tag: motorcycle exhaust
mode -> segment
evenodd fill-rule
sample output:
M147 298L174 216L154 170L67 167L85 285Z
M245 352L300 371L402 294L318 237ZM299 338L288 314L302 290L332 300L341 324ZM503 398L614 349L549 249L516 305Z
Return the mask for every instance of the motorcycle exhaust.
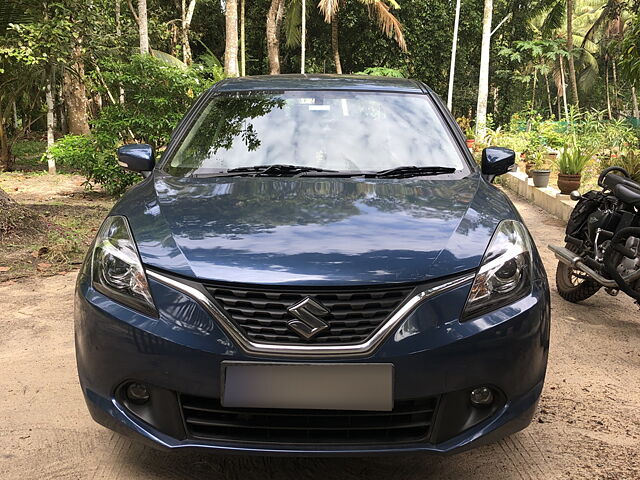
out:
M584 263L582 258L566 248L552 245L548 245L548 247L555 255L558 260L576 269L580 270L597 282L603 286L609 288L619 288L618 284L616 281L608 279L599 274ZM624 279L625 282L633 282L640 279L640 269Z

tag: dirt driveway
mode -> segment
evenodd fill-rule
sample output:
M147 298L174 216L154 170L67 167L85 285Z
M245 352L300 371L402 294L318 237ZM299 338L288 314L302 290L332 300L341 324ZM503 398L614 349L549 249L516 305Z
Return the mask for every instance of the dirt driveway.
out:
M75 370L72 324L72 296L75 273L0 284L0 478L5 479L272 479L393 479L462 478L521 479L576 478L640 479L640 312L627 297L612 298L602 292L580 306L568 304L554 294L551 351L547 380L538 413L530 428L496 444L451 457L420 456L353 459L304 459L237 457L220 457L191 453L168 454L137 445L93 423L84 405ZM555 277L555 261L545 247L548 242L559 243L562 237L562 223L525 202L515 199L543 254L550 279Z

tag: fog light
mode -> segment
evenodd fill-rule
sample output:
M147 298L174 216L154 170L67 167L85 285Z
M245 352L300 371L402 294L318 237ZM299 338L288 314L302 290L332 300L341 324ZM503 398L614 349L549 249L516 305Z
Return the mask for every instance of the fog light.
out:
M150 398L150 394L148 388L144 384L138 383L130 383L127 387L126 392L127 398L132 402L136 404L143 404L147 402Z
M487 387L480 387L471 391L470 398L472 405L477 406L487 406L493 403L494 397L493 393L491 389Z

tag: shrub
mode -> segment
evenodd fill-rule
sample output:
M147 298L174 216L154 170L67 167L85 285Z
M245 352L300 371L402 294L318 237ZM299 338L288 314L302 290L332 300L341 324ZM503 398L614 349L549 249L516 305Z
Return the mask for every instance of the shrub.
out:
M401 78L405 78L406 76L402 71L397 69L384 67L370 67L360 72L356 72L356 75L362 75L381 76Z
M119 138L123 142L130 141L132 134L136 142L152 144L156 149L167 144L172 131L198 95L210 87L215 81L205 77L201 68L179 67L149 55L135 55L126 62L111 60L103 60L103 79L107 87L103 86L103 91L118 92L119 87L123 87L125 103L111 104L103 108L98 118L93 121L94 132L100 144L107 143Z
M106 98L118 94L120 86L124 91L124 103L112 103L104 107L97 118L92 121L92 131L90 137L68 135L57 141L49 151L57 163L79 170L87 179L87 187L98 183L110 194L121 194L128 186L138 181L140 177L124 170L117 164L116 153L117 147L125 143L137 142L150 144L157 150L167 144L172 131L193 102L195 97L211 86L217 78L202 68L181 67L148 55L134 55L127 63L107 58L101 60L101 72L95 82Z
M139 180L139 176L125 171L116 163L115 147L105 151L100 150L95 137L89 136L68 135L58 140L49 150L57 164L63 165L77 170L86 177L86 186L90 187L94 184L100 184L108 194L117 194L123 192L126 188Z

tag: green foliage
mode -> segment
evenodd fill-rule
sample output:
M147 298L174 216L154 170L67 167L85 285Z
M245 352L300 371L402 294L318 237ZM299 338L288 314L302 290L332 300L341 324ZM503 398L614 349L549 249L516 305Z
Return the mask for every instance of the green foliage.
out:
M14 156L22 160L26 160L42 156L46 149L46 145L43 141L33 140L24 140L16 142L14 146L13 144L12 152Z
M129 61L105 60L101 68L105 86L101 88L104 94L110 92L115 98L121 86L124 90L125 104L113 103L103 108L98 118L93 121L94 133L99 143L100 148L114 147L118 143L134 139L139 142L148 143L158 148L166 144L172 131L197 96L213 84L215 80L206 78L201 72L193 68L183 68L166 63L160 59L149 56L133 55Z
M618 166L624 168L631 176L635 181L640 183L640 151L631 150L620 155L613 154L602 159L602 169L604 169L613 166Z
M123 192L128 186L136 182L139 176L125 171L116 163L115 151L109 152L100 151L96 138L92 137L72 135L67 135L56 142L49 150L56 163L76 169L86 177L86 186L90 187L94 184L100 184L108 194L117 194Z
M592 159L592 152L584 150L576 146L566 146L561 150L556 162L556 166L560 174L565 174L576 175L581 174L585 168Z
M357 75L364 75L381 76L401 78L405 78L406 76L401 70L392 68L382 67L370 67L360 72L356 72Z
M630 25L627 29L624 37L620 44L621 58L619 65L623 75L628 82L636 86L636 88L640 88L640 14L634 17Z
M194 97L206 90L213 82L210 71L196 68L186 68L168 63L159 57L134 55L127 63L111 59L103 60L100 75L95 80L107 97L114 96L115 102L104 107L97 118L92 122L92 133L90 137L68 135L56 142L49 151L58 163L78 170L87 177L87 185L100 184L108 193L119 194L140 177L123 170L117 163L115 154L118 146L131 141L150 144L159 149L168 143L171 132L193 102ZM124 104L119 103L115 97L121 85L124 91Z

